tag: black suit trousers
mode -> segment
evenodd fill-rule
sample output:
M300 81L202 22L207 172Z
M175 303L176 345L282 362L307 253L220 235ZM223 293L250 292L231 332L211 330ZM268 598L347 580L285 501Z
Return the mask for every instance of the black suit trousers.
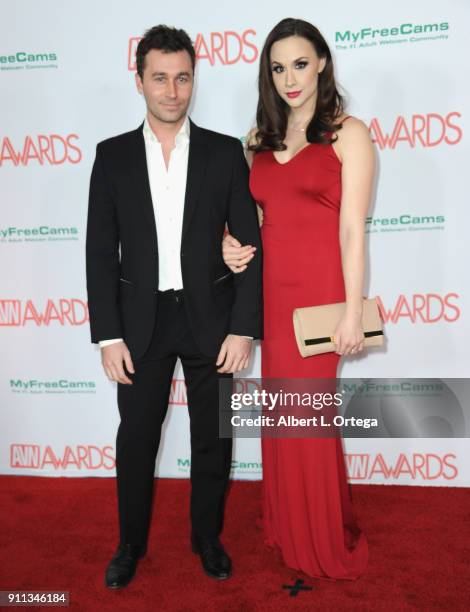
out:
M181 359L186 383L190 424L191 454L191 491L190 514L193 533L206 537L218 537L222 527L224 501L231 465L232 439L219 439L219 381L222 376L232 378L232 374L219 374L215 365L216 357L210 358L200 353L189 327L183 293L170 291L159 293L156 321L151 342L145 354L134 362L135 374L129 375L134 385L118 384L118 405L121 419L117 435L116 456L117 486L121 543L146 544L150 525L155 465L161 434L161 428L166 415L172 378L177 358Z

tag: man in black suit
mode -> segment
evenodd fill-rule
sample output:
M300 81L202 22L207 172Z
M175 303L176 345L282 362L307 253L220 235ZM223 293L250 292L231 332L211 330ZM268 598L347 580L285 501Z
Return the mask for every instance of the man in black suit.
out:
M158 25L148 31L138 45L136 85L146 102L147 112L143 126L98 144L91 178L87 230L87 284L92 342L100 343L103 366L109 379L118 382L118 405L121 419L116 440L116 463L120 532L120 543L106 570L105 582L110 589L125 586L134 576L138 561L146 552L151 510L155 463L176 359L181 358L187 388L191 438L191 515L193 552L199 553L204 571L215 579L229 578L232 564L219 539L223 516L224 500L231 464L231 440L218 438L219 381L248 366L253 338L262 338L262 294L261 249L256 207L248 189L248 170L239 140L197 127L187 116L193 87L195 51L186 32ZM257 247L252 263L242 274L233 275L222 260L221 243L226 225L244 243Z

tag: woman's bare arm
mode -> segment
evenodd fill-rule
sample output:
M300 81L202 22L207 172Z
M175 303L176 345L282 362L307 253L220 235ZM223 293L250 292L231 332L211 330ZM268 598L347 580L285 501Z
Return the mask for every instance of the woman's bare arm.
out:
M341 175L342 189L339 236L346 297L346 311L334 335L339 353L344 355L360 351L363 347L362 315L365 265L365 221L371 197L375 165L375 155L368 129L362 121L351 116L338 133L338 139L334 146L336 152L342 163L342 171Z
M222 244L223 258L226 265L235 273L239 273L244 271L254 255L255 248L250 245L242 246L236 238L227 233ZM248 145L254 142L256 138L256 128L252 128L245 139L244 149L247 162L251 170L254 153L248 149ZM257 203L257 210L260 227L262 225L263 213L261 208Z

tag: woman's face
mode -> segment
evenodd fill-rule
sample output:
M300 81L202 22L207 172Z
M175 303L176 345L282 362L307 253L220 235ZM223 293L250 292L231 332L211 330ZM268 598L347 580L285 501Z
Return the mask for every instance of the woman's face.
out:
M318 76L325 66L326 58L320 59L310 41L300 36L290 36L274 43L271 48L270 57L270 66L275 87L278 94L291 108L298 108L309 104L313 104L316 99Z

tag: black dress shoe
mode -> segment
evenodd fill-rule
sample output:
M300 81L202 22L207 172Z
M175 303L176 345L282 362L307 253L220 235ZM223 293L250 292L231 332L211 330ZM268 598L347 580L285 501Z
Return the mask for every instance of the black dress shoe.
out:
M132 579L136 570L138 560L144 556L146 551L144 546L140 545L124 544L120 544L112 558L106 570L105 577L105 583L108 588L115 589L125 587Z
M211 577L220 580L226 579L230 577L232 569L232 564L230 558L224 549L218 538L204 538L192 536L192 549L194 553L199 554L203 568L206 574Z

